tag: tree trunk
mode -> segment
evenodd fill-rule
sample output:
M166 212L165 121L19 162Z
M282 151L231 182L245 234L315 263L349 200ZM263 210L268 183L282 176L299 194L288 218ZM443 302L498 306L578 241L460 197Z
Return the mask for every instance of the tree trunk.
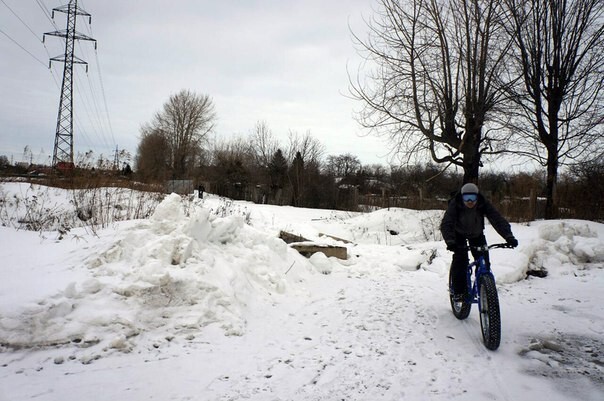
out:
M541 139L547 150L547 157L546 198L545 219L555 219L559 217L559 211L557 206L556 191L558 174L559 158L558 148L559 142L559 137L558 124L559 120L558 115L562 102L562 98L559 91L555 91L549 90L550 97L548 115L548 125L549 131L547 135L541 135Z
M472 120L469 120L462 150L463 156L463 168L464 172L463 181L464 184L469 182L477 184L478 182L481 154L479 147L480 147L481 131L480 127L475 127Z
M546 198L545 219L555 219L559 217L559 211L556 202L556 192L558 173L558 157L555 145L553 148L548 149L547 167L546 190Z
M477 184L479 175L480 159L480 154L477 153L470 157L463 157L468 161L464 163L463 169L464 167L463 183L473 183Z

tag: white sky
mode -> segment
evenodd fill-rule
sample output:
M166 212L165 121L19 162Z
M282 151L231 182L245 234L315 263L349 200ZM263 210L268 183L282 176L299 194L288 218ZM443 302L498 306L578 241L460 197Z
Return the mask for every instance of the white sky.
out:
M96 39L99 45L96 54L92 43L81 41L76 47L76 55L89 63L88 77L83 66L75 66L75 113L74 142L76 153L92 149L97 154L112 155L116 146L135 153L141 124L149 121L171 95L184 88L213 97L218 117L217 138L228 138L235 134L247 135L259 120L265 121L274 134L284 143L290 130L303 134L308 131L326 146L327 154L351 153L358 156L363 164L386 163L387 145L376 137L359 137L364 133L353 118L353 111L361 105L348 98L348 68L354 72L362 60L353 47L349 24L356 34L366 32L365 20L371 15L373 2L366 0L244 1L179 0L173 3L155 0L141 1L104 1L80 0L77 4L92 15L92 25L83 17L78 17L77 30ZM0 152L21 162L24 146L30 146L35 162L46 162L53 149L63 64L53 62L52 70L47 69L49 58L64 53L64 40L47 36L45 46L41 43L42 33L56 30L43 12L65 4L67 0L0 0L0 86L2 93L0 100ZM54 13L58 29L65 29L66 14Z

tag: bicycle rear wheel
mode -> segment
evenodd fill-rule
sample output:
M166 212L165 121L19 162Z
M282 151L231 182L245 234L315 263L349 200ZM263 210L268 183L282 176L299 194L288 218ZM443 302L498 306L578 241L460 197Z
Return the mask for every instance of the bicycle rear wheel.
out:
M483 339L486 347L490 350L495 350L499 347L501 338L501 323L499 303L497 291L494 278L491 274L484 274L480 276L478 285L479 297L479 305L480 319Z
M449 294L452 311L455 317L460 320L466 319L470 313L472 303L468 296L466 299L459 301L454 299L454 296L452 282L452 275L450 270L449 277Z

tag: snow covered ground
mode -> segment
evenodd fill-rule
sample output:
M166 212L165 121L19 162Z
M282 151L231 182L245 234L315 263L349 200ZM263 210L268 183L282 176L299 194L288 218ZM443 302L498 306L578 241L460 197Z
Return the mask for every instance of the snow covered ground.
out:
M483 347L476 306L467 320L459 322L450 311L447 289L449 257L438 231L442 211L382 210L367 214L250 204L211 196L201 200L169 195L149 219L120 222L94 232L84 226L65 233L17 230L14 226L0 228L0 401L165 400L472 400L573 400L600 401L604 399L604 225L585 221L540 221L511 227L521 243L517 249L492 251L491 258L499 289L502 318L502 344L495 353ZM347 247L347 261L316 254L307 260L277 237L281 229L318 242ZM25 193L24 184L0 184L0 200ZM55 208L69 208L68 198L53 189ZM527 269L546 268L550 274L545 278L526 277ZM486 238L493 243L502 241L489 225ZM352 242L336 241L333 236Z

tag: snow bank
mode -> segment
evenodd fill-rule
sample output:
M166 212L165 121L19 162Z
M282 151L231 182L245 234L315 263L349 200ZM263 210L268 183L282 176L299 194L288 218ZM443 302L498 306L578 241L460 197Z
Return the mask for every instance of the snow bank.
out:
M502 249L495 249L490 252L494 272L499 283L513 283L525 279L529 272L544 274L563 275L570 274L578 269L599 268L604 267L604 247L602 225L597 223L577 220L565 220L563 221L542 221L530 223L526 225L513 225L513 230L519 239L520 246L516 250ZM493 232L492 227L488 227L487 238L496 238L497 234Z
M139 342L146 338L153 345L178 336L190 337L202 327L215 323L229 335L238 335L244 332L246 309L250 303L274 299L287 291L297 292L306 275L314 272L312 265L280 240L245 225L241 217L233 216L222 218L211 215L207 209L195 208L192 217L185 216L181 198L174 194L167 197L158 207L150 219L137 222L129 228L117 232L117 236L102 249L94 249L86 259L90 277L82 281L72 282L62 291L12 316L3 316L0 320L0 343L11 348L22 348L52 346L73 343L106 351L113 349L127 351L133 348L133 337ZM293 264L298 266L288 271Z
M398 208L383 209L367 214L363 214L341 221L339 230L341 235L357 243L368 244L397 245L413 244L442 239L439 228L442 217L444 211L434 210L420 211Z
M544 270L551 274L568 274L577 269L583 269L595 267L601 269L604 265L604 243L601 237L601 225L593 222L570 220L563 221L546 221L536 223L538 228L538 237L522 248L523 252L529 259L529 268L535 270Z

